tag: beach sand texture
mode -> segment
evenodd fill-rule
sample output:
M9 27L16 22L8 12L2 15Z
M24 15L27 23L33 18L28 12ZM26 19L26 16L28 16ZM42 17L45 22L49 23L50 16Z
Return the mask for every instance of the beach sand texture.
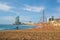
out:
M46 31L23 31L17 30L13 30L11 31L4 31L0 32L0 40L60 40L60 31L48 31L50 32Z

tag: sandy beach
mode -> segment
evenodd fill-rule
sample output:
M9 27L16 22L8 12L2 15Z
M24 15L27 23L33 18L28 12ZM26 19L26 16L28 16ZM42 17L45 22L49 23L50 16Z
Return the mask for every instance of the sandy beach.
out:
M43 24L45 25L41 24L36 24L36 26L35 24L36 28L27 29L21 30L4 30L0 31L0 40L60 40L60 29L57 28L59 27L56 27L50 24ZM42 27L41 28L41 26L42 26Z
M35 31L32 29L28 29L30 30L10 30L0 31L0 40L60 40L60 31L41 31L35 30Z

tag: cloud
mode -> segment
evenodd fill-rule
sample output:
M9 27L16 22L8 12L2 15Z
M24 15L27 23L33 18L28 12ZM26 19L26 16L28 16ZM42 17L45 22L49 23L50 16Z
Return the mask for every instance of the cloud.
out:
M0 19L10 21L12 20L13 22L15 17L11 16L3 16L1 17L0 18Z
M11 16L4 16L0 17L0 24L9 24L14 23L15 19L15 17Z
M14 7L9 5L8 3L4 2L0 2L0 11L3 10L1 11L12 12L9 14L14 13L15 15L19 15L18 9L14 6Z
M29 22L30 18L31 17L25 16L20 16L20 20L21 20L27 21L28 20Z
M57 0L58 3L60 3L60 0Z
M6 3L0 3L0 10L7 11L11 10L13 8L10 6Z
M24 9L24 10L34 12L40 12L45 9L43 6L38 7L34 6L32 6L26 5Z
M0 24L11 24L15 23L15 20L16 16L1 16L0 19ZM21 22L26 22L31 21L29 20L31 19L26 16L20 16L20 18L19 18Z

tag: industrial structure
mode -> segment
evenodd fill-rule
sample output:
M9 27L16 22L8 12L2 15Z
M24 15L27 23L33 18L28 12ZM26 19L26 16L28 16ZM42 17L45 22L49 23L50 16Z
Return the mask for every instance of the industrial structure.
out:
M40 21L37 23L45 23L47 21L44 10L42 12L42 16L40 17Z

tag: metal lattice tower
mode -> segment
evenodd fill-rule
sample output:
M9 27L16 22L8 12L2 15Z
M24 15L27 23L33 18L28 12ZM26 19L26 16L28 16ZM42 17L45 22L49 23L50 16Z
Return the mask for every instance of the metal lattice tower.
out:
M43 23L47 21L44 10L42 12L42 16L40 17L40 21L38 21Z
M43 9L42 20L42 22L45 22L44 17L45 19L44 11Z

